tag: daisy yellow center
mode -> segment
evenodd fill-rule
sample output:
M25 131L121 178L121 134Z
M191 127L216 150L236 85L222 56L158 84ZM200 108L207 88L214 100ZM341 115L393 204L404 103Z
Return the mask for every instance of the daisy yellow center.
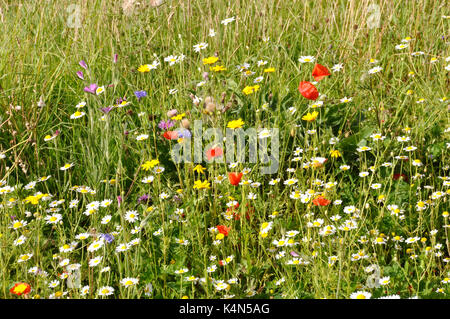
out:
M14 228L18 228L22 226L23 224L20 222L15 222L13 225Z

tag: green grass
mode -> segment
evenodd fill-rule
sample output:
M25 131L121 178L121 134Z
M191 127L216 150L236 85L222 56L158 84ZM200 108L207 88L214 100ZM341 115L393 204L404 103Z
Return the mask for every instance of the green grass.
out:
M154 8L149 1L128 10L122 9L122 1L78 1L78 7L70 7L71 1L1 1L0 6L0 152L6 156L0 160L0 202L0 297L17 298L8 290L19 282L27 282L33 290L26 297L98 298L99 287L114 287L113 298L245 298L348 298L356 291L369 291L373 298L398 294L402 297L448 298L449 257L448 218L448 146L449 140L448 101L449 9L436 1L168 1ZM245 128L279 128L280 165L276 175L259 175L260 164L243 163L232 169L226 164L202 162L205 173L194 172L195 163L173 164L168 151L178 142L166 140L158 126L172 108L185 115L192 127L195 120L203 120L203 129L214 127L225 129L229 122L241 118ZM312 81L313 63L299 63L300 56L314 56L316 62L330 68L341 62L344 68L317 83L323 106L312 110L297 89L300 81ZM59 263L67 258L70 264L80 264L80 287L90 286L90 292L83 295L80 288L74 288L58 275L70 271ZM229 185L227 172L239 172L246 168L252 170L242 179L262 183L259 187ZM369 265L377 265L380 277L390 277L390 284L376 288L367 286L374 273L365 271ZM49 203L61 199L62 223L48 224L45 217L51 215ZM114 233L114 241L91 253L87 249L101 233ZM293 246L276 247L273 241L283 238L290 229L298 231ZM112 203L89 216L83 214L88 203L110 199ZM226 71L212 72L202 59L216 55ZM219 225L231 227L228 236L213 245L216 235L209 230ZM143 163L157 158L164 173L144 172ZM245 96L243 89L259 76L265 76L258 91ZM205 283L191 283L174 271L187 267L189 276L204 278ZM104 115L99 109L116 104L119 97L131 103ZM139 237L140 243L124 252L115 253L116 246ZM97 96L83 91L91 82L105 87L105 92ZM303 167L313 157L328 158L323 167ZM227 110L204 113L204 101L212 98L217 109L223 107ZM226 219L227 203L236 200L240 206L230 212L241 218ZM139 66L160 60L156 69L144 74L136 70ZM307 204L290 197L293 191L310 192ZM86 101L85 116L71 120L79 102ZM301 256L307 265L288 265L292 251ZM185 54L184 61L170 66L164 57ZM126 211L137 210L140 219L132 224L125 219ZM311 202L320 194L332 202L327 206L316 206ZM377 12L369 8L376 3L380 11L379 27L369 28ZM126 288L119 282L126 277L138 278L140 283ZM335 225L336 232L326 237L318 233L325 225ZM237 277L237 282L220 291L217 280L226 280ZM236 66L248 63L255 74L247 77ZM307 123L301 117L314 110L320 112L316 120ZM193 189L195 180L209 181L210 189ZM38 192L48 194L35 203L23 201ZM338 229L347 220L354 220L358 226L351 230ZM267 236L261 236L260 229L265 222L274 222ZM60 252L60 247L75 241L79 244L70 252ZM27 190L26 184L51 174L50 178ZM395 242L396 236L419 239L416 243ZM387 206L396 204L401 211L402 218L391 213ZM95 194L77 192L74 186L89 186ZM102 255L101 265L89 267L89 259ZM394 47L410 36L409 47L399 50ZM209 46L197 53L192 47L204 41ZM175 219L176 209L184 209L183 223ZM360 212L346 215L343 207L354 206ZM17 229L9 227L21 219L29 224ZM138 100L133 92L145 89L147 96ZM30 267L38 267L48 275L29 273ZM299 180L293 187L282 184L291 177ZM377 142L369 136L378 132L386 138ZM148 185L141 180L150 174L156 178ZM323 220L321 227L307 227L319 218ZM144 193L150 196L150 202L137 202ZM228 256L234 257L227 266L218 264ZM367 74L375 65L383 68L379 73ZM18 262L21 255L32 253L30 260ZM234 16L236 20L224 26L220 21ZM81 233L90 233L88 240L75 239ZM192 100L193 94L204 100L197 106ZM22 234L26 239L22 245L13 245ZM79 11L80 27L69 27L79 20L73 19ZM145 141L136 141L138 134L149 134ZM59 170L65 163L75 163L69 170ZM112 215L109 224L100 223L105 215ZM153 291L146 296L143 289L151 283ZM357 152L359 146L370 146L371 151ZM411 140L400 144L398 136L408 136ZM331 150L339 150L341 157L331 158ZM421 201L427 203L424 211L415 207ZM178 245L176 239L189 240L189 245ZM210 79L199 87L205 71ZM56 279L60 284L54 289L47 285ZM80 200L74 209L68 206L73 199ZM83 71L85 81L76 77L76 71ZM218 175L224 175L223 183L213 182ZM329 266L330 256L337 256L339 260ZM326 188L315 181L337 184ZM377 238L385 238L386 244L375 244ZM359 251L368 258L353 259ZM78 64L82 59L87 63L87 71ZM346 96L353 99L346 104L339 101ZM277 177L281 181L274 186L268 183ZM410 153L403 149L408 146L418 148ZM207 273L209 266L216 265L217 270ZM332 137L340 139L336 144L329 144ZM263 66L256 66L260 59L268 62ZM374 183L382 184L380 189L371 189ZM249 193L256 193L257 199L248 199ZM162 191L169 195L167 199L159 198ZM138 233L132 231L137 225L143 225ZM214 37L208 36L211 28L217 33ZM59 131L57 138L44 140ZM262 72L272 66L274 73ZM371 173L362 179L359 172ZM410 55L423 50L423 56ZM423 165L412 165L417 158ZM407 162L396 156L408 156ZM283 250L286 256L275 258ZM330 219L340 214L340 221ZM346 172L339 167L349 165ZM304 151L294 154L297 147Z

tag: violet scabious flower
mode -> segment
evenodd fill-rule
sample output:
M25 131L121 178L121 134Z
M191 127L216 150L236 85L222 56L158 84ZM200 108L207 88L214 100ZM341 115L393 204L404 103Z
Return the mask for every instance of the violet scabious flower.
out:
M84 76L82 71L78 71L76 74L80 79L84 80Z
M98 87L98 85L94 83L95 84L90 84L89 86L84 88L84 91L92 94L96 94L96 91Z
M87 65L85 61L84 60L80 60L82 61L79 61L80 66L84 68L85 69L87 69Z
M135 95L138 99L139 101L142 98L147 96L147 92L143 90L139 91L135 91L134 93Z
M192 134L191 133L188 129L179 129L175 130L178 132L178 137L181 138L191 138Z
M114 236L110 234L106 233L102 233L101 235L100 233L100 237L104 239L108 244L112 242L114 240Z
M159 128L163 130L167 130L175 125L175 122L170 120L166 120L168 121L161 121L158 125Z
M146 194L143 195L138 198L138 204L142 203L140 202L148 203L149 199L150 201L150 196Z
M106 107L99 109L105 114L107 114L114 108L110 106L111 107Z

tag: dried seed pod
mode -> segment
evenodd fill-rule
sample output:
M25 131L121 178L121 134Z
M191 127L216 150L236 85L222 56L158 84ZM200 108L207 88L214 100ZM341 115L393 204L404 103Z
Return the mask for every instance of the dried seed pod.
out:
M186 129L188 129L190 126L190 122L187 118L183 118L181 122L182 127Z
M290 136L294 137L296 134L295 130L293 127L290 132Z
M167 116L170 118L176 115L177 115L177 110L175 109L171 109L173 110L169 110L167 113Z
M204 101L206 106L207 104L211 103L214 103L214 101L213 97L209 96L207 96Z
M216 107L214 103L210 103L206 104L205 110L209 113L213 113L214 112Z

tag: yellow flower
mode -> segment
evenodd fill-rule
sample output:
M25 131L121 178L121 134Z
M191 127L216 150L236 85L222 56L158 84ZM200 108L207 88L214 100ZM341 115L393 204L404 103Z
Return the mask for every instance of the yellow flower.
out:
M408 95L411 95L415 92L413 90L409 90L405 93Z
M332 150L331 149L330 154L332 158L337 158L342 156L339 150Z
M37 205L40 199L46 195L47 194L39 194L35 196L30 196L26 197L24 201L26 202L24 203L31 203L33 205Z
M150 68L148 64L144 65L141 65L138 69L138 71L142 73L149 72L150 70Z
M210 187L210 182L209 184L208 180L203 181L199 180L198 180L194 182L194 184L193 188L196 189L209 189Z
M226 69L223 65L216 65L218 66L210 67L210 71L218 72L223 71L227 70Z
M272 67L264 69L264 73L271 73L275 72L275 68Z
M227 127L232 129L241 128L245 123L245 122L241 120L243 119L240 119L236 120L228 122Z
M303 119L301 120L309 121L307 122L314 121L316 119L319 113L315 111L313 113L309 113L309 112L301 118Z
M143 164L141 166L143 170L147 171L151 168L152 168L157 165L159 164L159 160L155 159L156 160L147 161Z
M216 235L216 240L222 240L224 238L224 234L220 233Z
M173 120L180 120L187 114L183 113L181 114L179 114L170 118Z
M248 95L255 92L259 90L260 86L258 85L254 85L256 86L246 86L243 90L242 92L246 95Z
M200 174L201 173L203 174L206 168L199 164L193 168L193 170Z
M213 64L219 60L219 58L214 56L210 56L212 57L204 58L203 60L203 64L206 65Z

